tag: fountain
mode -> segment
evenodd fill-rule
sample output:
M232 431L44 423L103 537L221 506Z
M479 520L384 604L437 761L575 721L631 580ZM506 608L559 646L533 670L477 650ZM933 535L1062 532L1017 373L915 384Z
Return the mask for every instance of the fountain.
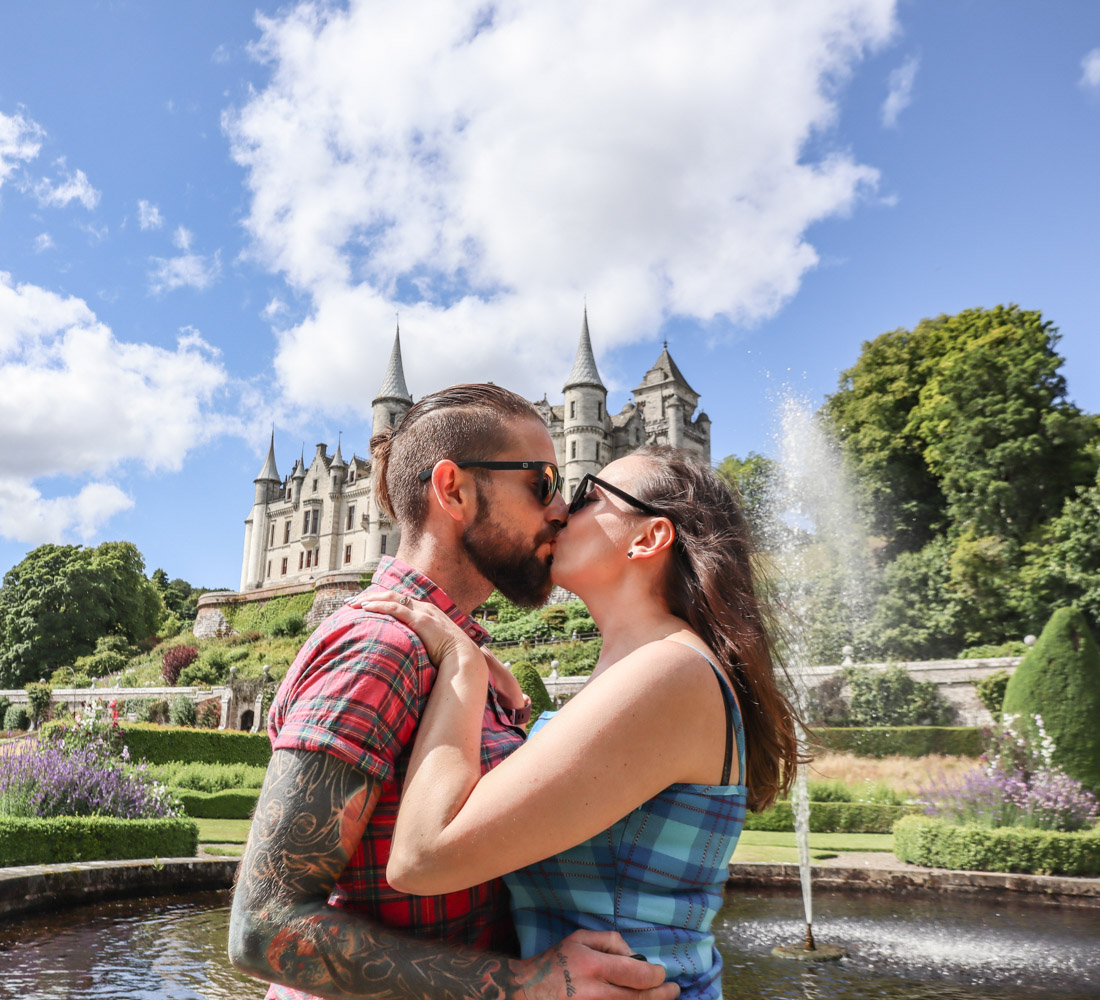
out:
M867 609L860 569L865 557L865 537L838 451L815 418L810 405L789 394L779 403L779 475L770 498L765 543L774 563L788 661L795 686L794 699L801 710L805 705L805 684L798 671L810 662L806 638L809 620L804 583L825 565L839 581L839 601L849 624L866 617ZM805 768L799 768L792 791L806 931L802 942L776 945L772 953L777 957L811 962L832 961L847 956L844 947L814 942L809 835L809 793Z

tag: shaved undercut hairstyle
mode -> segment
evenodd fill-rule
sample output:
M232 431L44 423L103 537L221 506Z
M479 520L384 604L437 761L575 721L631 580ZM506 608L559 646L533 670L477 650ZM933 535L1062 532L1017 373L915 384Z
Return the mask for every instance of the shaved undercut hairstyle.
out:
M490 383L455 385L425 396L411 407L393 428L388 428L370 439L370 448L378 506L397 521L410 541L415 541L421 534L428 512L428 485L419 481L418 474L444 459L455 461L486 461L494 459L506 448L516 422L541 418L530 402L512 391Z

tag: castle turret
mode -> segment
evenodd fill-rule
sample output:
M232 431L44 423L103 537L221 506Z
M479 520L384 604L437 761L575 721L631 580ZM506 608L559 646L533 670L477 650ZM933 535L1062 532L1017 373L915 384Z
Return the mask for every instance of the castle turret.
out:
M573 367L564 386L565 402L563 420L564 442L563 471L566 496L570 498L575 487L586 473L596 474L611 458L610 439L610 423L606 409L606 389L599 375L592 348L587 316L585 307L579 344Z
M263 561L268 542L267 504L277 498L281 483L276 465L274 451L274 432L273 429L266 459L258 477L254 481L255 487L253 508L246 522L245 544L242 564L241 591L261 586L263 582Z
M405 382L400 343L400 330L398 326L387 368L377 395L372 402L373 412L372 435L380 433L384 428L394 426L412 405L412 399Z
M689 385L670 354L666 340L658 358L633 393L635 405L643 411L646 433L646 443L670 445L709 463L710 445L710 419L692 420L700 395Z

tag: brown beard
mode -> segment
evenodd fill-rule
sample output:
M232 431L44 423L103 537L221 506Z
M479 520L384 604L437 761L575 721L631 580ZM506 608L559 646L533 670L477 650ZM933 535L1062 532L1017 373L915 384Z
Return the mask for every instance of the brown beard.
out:
M550 576L552 556L542 558L536 550L558 534L563 526L560 522L551 522L531 541L508 532L492 518L492 506L483 490L479 497L479 509L473 522L464 532L462 538L463 547L475 568L509 600L522 607L538 607L545 603L553 586Z

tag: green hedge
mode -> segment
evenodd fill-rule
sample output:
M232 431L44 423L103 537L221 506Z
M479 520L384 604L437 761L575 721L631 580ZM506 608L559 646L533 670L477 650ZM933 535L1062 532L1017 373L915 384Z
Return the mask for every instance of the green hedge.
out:
M812 729L811 738L827 750L850 753L864 757L880 758L888 756L899 756L917 758L932 754L978 758L983 751L981 729L977 727L954 727L908 726L904 727L825 727Z
M810 832L889 833L895 822L914 807L899 806L876 803L836 802L810 802ZM794 829L794 818L792 802L781 799L762 812L746 814L744 829L766 831L789 831Z
M178 761L214 763L241 763L266 768L271 756L269 736L265 732L253 733L225 730L182 728L149 724L133 723L120 726L133 760L144 758L151 764L161 764Z
M0 816L0 867L118 859L192 857L198 853L198 825L190 818L126 820L99 816L84 817L24 818Z
M899 820L894 827L894 853L900 860L931 867L959 870L1090 876L1100 875L1100 828L1071 833L1017 827L991 828L954 825L939 819L913 815Z
M187 789L173 788L173 792L180 800L187 815L194 818L227 819L250 819L259 796L259 790L247 789L227 790L209 793Z

